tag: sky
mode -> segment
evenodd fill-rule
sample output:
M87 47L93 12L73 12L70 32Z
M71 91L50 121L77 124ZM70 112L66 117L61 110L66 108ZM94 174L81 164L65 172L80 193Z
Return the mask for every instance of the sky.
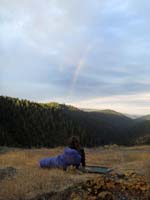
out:
M150 0L144 0L69 0L0 0L0 95L9 96L39 102L49 102L53 101L61 103L70 104L82 108L105 109L111 109L125 113L143 115L150 114L150 15Z

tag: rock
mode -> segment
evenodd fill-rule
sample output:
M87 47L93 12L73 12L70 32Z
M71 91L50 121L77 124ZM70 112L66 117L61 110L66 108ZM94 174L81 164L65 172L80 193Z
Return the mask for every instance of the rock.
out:
M11 167L7 167L5 168L0 168L0 181L7 177L14 176L17 172L17 170L15 168Z

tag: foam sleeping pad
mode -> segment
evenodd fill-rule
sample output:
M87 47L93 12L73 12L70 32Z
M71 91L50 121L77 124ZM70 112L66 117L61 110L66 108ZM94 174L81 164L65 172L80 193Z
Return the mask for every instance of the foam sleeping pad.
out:
M82 171L86 173L94 173L105 174L111 172L113 169L107 167L95 166L87 166L83 169L79 169Z

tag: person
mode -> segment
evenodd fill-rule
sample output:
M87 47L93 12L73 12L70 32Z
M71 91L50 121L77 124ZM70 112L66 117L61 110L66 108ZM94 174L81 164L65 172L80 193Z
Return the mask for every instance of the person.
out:
M54 157L50 157L42 159L39 162L41 168L64 168L62 169L66 170L68 166L72 165L76 167L76 168L80 168L79 167L81 163L84 168L85 166L85 156L84 149L81 148L79 140L76 136L72 136L69 140L69 146L64 149L64 153Z
M69 145L68 143L69 148L74 149L78 151L81 157L81 161L82 167L85 167L85 153L84 148L81 147L79 139L77 136L72 136L69 140ZM76 165L76 168L80 167Z

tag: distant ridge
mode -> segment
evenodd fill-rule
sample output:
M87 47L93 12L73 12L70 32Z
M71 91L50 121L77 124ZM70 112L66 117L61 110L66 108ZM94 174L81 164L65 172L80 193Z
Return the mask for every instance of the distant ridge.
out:
M114 110L108 109L101 110L97 109L92 109L80 108L84 111L89 112L96 112L109 114L120 115L125 115L121 113Z
M106 113L110 114L108 113L112 114L123 115L132 119L140 118L142 116L140 115L136 115L132 114L134 115L131 114L121 113L114 110L108 109L101 110L97 109L92 109L84 108L80 108L84 111L89 112L95 112Z
M150 115L144 115L146 116L139 117L138 120L143 121L143 120L150 121Z
M132 114L134 115L130 114L125 114L124 112L124 115L132 119L136 119L141 117L141 115Z

